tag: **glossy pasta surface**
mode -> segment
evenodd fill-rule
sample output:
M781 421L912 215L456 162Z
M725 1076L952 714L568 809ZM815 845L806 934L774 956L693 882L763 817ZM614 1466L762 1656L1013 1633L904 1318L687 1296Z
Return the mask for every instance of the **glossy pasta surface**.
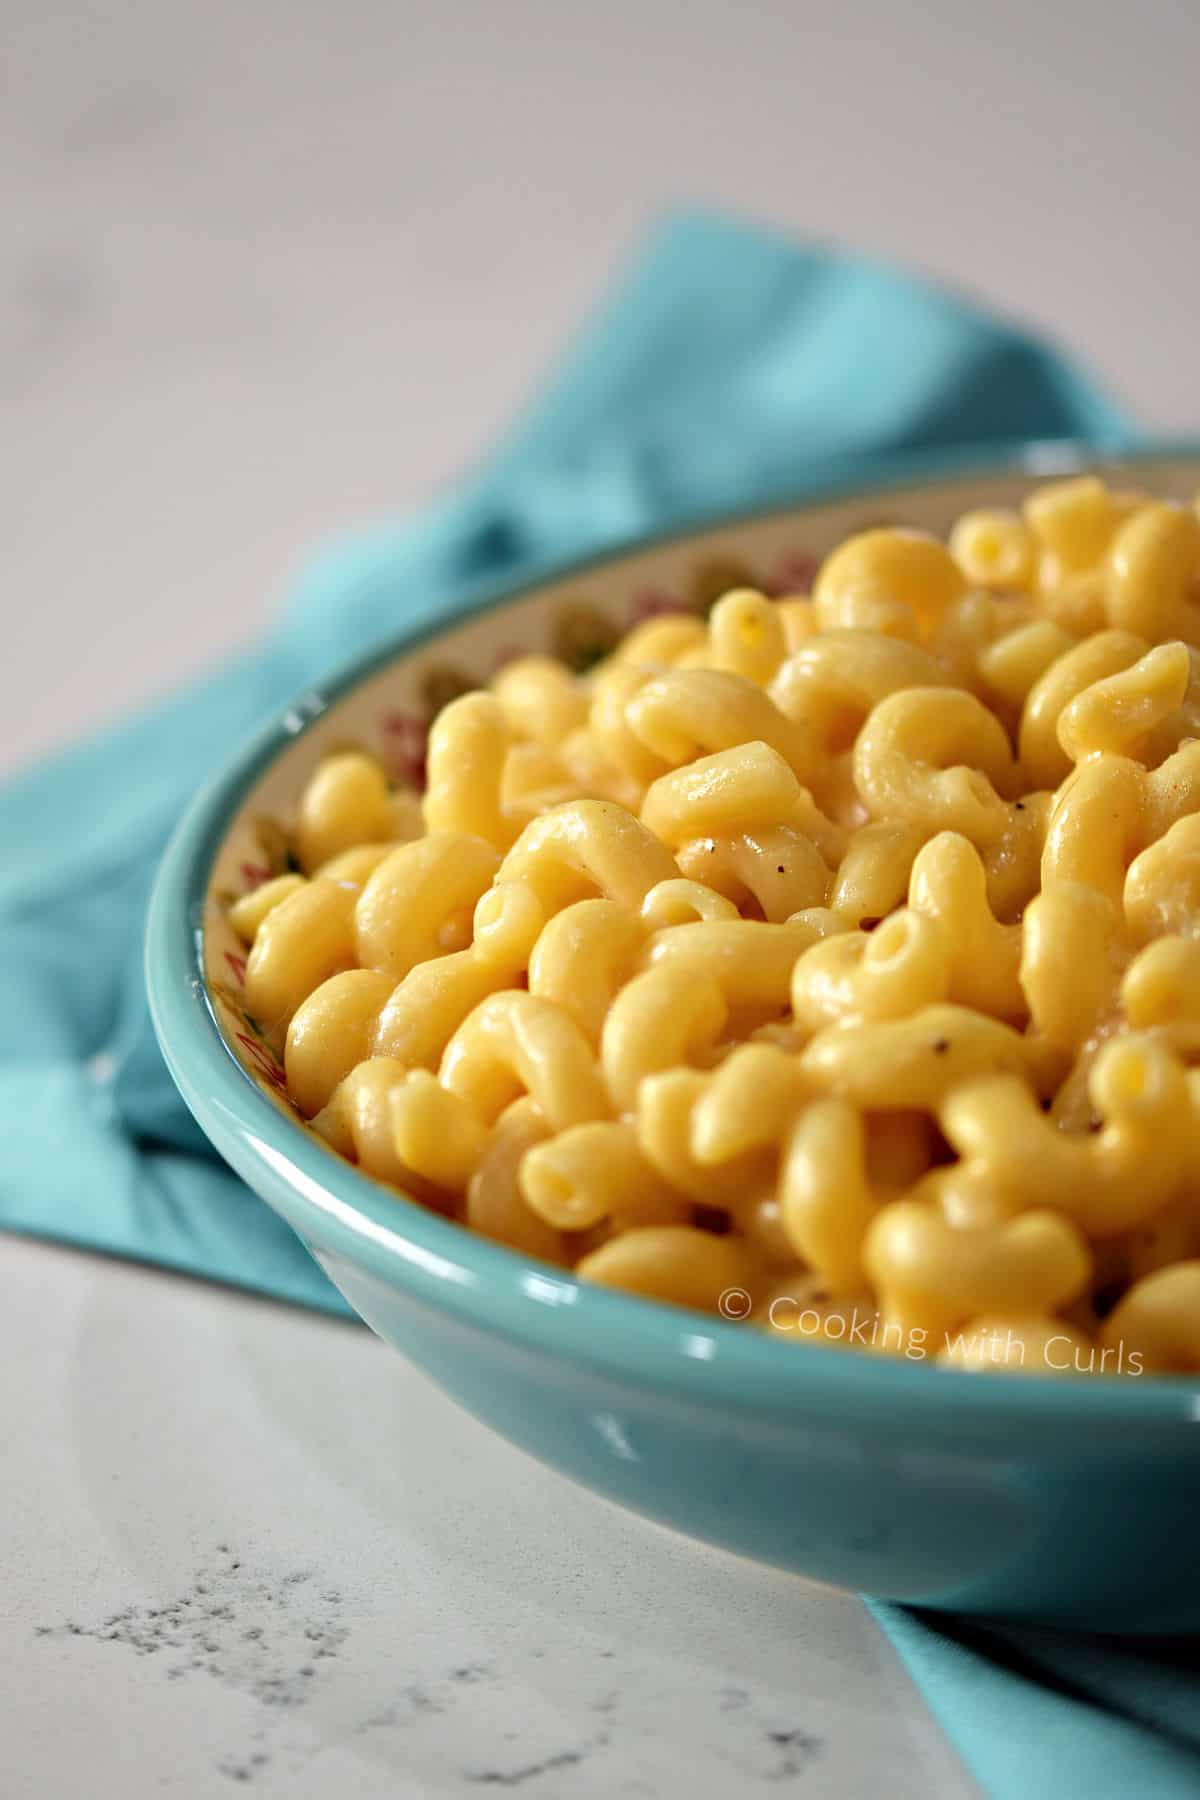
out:
M431 729L424 795L394 789L372 757L351 748L323 760L286 827L293 867L233 903L228 918L246 945L245 1004L282 1059L290 1098L334 1150L395 1189L522 1253L573 1269L582 1279L749 1322L793 1344L813 1340L964 1368L1123 1376L1200 1371L1200 513L1084 477L1039 489L1020 511L966 514L943 543L924 533L878 528L848 539L827 558L806 595L727 591L706 615L649 618L584 676L545 656L523 656L442 709Z

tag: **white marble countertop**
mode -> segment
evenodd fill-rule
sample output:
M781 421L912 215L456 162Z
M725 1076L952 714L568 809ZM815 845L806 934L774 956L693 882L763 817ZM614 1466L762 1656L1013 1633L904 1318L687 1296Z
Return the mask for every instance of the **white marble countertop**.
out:
M1 1438L5 1447L5 1593L0 1615L0 1691L6 1695L3 1792L8 1800L84 1795L219 1797L244 1784L262 1799L343 1794L357 1800L431 1800L515 1789L535 1800L809 1793L837 1800L969 1800L975 1790L857 1600L698 1545L614 1508L511 1448L457 1409L364 1329L153 1272L12 1239L0 1246Z
M0 1L0 770L110 716L257 631L308 545L355 522L416 503L478 456L564 341L654 211L675 200L705 198L926 267L1070 341L1148 423L1181 430L1200 424L1194 211L1200 9L1160 0L1098 16L1083 0L981 5L643 0L636 5L345 0L120 0L97 10ZM6 1592L0 1618L5 1800L72 1794L227 1794L467 1795L493 1787L549 1795L727 1796L766 1783L828 1795L957 1800L972 1787L858 1602L697 1547L616 1511L528 1461L456 1411L363 1331L136 1268L9 1240L0 1244L0 1431L6 1454Z

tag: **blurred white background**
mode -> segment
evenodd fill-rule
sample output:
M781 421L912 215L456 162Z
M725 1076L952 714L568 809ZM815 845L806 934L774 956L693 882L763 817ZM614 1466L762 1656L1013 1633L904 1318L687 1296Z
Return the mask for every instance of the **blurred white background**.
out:
M720 0L377 0L77 0L59 7L0 0L0 767L112 714L259 627L306 546L351 523L418 502L486 448L657 210L677 199L709 200L919 265L1051 331L1088 359L1147 424L1200 430L1200 239L1195 231L1200 10L1193 0L1143 0L1136 9L1052 0L720 4Z

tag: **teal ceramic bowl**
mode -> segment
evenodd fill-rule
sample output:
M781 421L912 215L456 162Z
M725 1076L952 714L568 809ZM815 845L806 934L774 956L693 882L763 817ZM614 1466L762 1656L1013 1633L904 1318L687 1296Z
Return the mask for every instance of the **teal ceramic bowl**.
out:
M240 950L224 919L227 898L269 873L278 850L274 827L323 751L345 741L365 742L400 769L419 761L425 718L453 686L484 677L505 650L595 648L640 610L701 598L736 577L793 586L836 539L881 517L943 530L964 507L1016 501L1034 476L1087 463L1081 453L1035 446L1015 459L840 494L629 549L450 617L435 638L403 638L300 699L236 754L183 820L166 854L153 897L148 936L148 983L159 1042L181 1092L211 1141L248 1184L291 1225L361 1317L469 1411L536 1456L617 1502L714 1544L823 1581L925 1606L1107 1630L1169 1632L1200 1629L1200 1380L1150 1378L1077 1380L953 1372L922 1363L785 1343L746 1327L586 1286L479 1238L376 1184L330 1153L285 1104L274 1059L238 1005ZM1200 490L1200 451L1165 449L1114 463L1112 475L1182 499Z

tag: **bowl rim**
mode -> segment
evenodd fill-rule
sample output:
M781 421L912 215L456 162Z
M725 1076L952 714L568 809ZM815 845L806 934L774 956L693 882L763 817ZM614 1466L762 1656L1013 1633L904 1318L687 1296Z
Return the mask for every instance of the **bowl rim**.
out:
M1072 440L1043 440L869 459L854 477L818 483L740 511L699 512L662 531L621 539L586 557L548 559L514 581L477 581L431 622L400 632L349 660L283 705L202 787L172 833L153 884L147 922L144 966L152 1021L168 1070L207 1134L235 1137L294 1228L381 1281L442 1312L570 1363L587 1363L643 1387L670 1387L695 1400L775 1413L835 1409L840 1417L904 1405L906 1419L1067 1427L1121 1421L1128 1427L1200 1423L1200 1378L1153 1376L1072 1381L990 1371L986 1378L908 1358L868 1355L833 1346L788 1344L738 1323L580 1282L570 1273L480 1237L363 1174L318 1142L267 1097L242 1067L220 1031L203 970L203 914L209 876L217 851L249 787L328 707L393 661L487 610L643 551L711 531L859 497L866 501L987 474L1042 476L1173 460L1200 462L1200 440L1162 438L1129 447Z

